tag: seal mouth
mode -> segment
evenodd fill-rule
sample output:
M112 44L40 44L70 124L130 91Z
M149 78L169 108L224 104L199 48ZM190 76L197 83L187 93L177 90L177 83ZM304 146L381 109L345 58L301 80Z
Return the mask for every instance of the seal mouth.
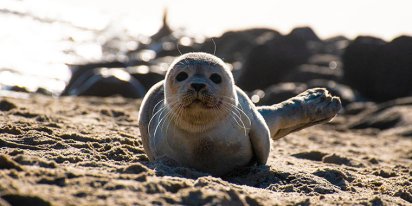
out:
M219 101L209 101L198 98L194 98L192 101L185 106L184 106L185 108L196 107L200 107L206 109L213 109L219 107L219 105L223 102Z
M191 104L192 104L205 103L200 100L201 99L196 98L196 100L195 98Z
M197 106L203 107L205 108L209 108L208 103L198 98L194 99L193 98L193 102L192 100L189 104L188 103L186 107Z

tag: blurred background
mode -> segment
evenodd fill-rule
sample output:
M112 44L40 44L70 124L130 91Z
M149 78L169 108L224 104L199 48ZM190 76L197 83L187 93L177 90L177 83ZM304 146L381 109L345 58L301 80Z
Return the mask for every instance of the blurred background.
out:
M248 92L253 101L258 104L271 104L279 102L312 87L325 87L341 97L345 106L355 102L380 102L412 95L412 18L412 2L401 0L381 1L367 0L327 1L323 0L301 1L260 0L252 1L222 1L158 0L146 1L124 0L0 0L0 95L9 95L13 92L38 93L55 96L73 95L84 96L105 96L120 95L131 98L141 98L152 85L161 79L171 61L181 53L197 51L213 53L228 63L240 87Z

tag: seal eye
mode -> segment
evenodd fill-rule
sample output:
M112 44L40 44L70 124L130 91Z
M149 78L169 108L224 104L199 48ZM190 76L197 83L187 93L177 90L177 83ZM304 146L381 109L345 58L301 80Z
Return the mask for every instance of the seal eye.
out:
M181 72L177 74L179 75L176 76L176 80L179 82L183 81L188 78L188 74L185 72Z
M221 76L215 73L210 76L210 80L217 84L221 83L222 81L222 80Z

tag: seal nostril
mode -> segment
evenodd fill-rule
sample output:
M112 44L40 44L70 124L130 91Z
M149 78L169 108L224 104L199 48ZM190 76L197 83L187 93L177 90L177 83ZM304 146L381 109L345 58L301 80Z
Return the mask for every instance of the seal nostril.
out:
M194 90L198 92L204 88L206 87L206 85L202 83L192 83L191 86Z

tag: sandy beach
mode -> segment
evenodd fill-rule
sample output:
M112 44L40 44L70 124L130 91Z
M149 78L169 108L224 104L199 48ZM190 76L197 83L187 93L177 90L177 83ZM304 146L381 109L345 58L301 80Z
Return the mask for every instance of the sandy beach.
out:
M410 205L412 201L412 140L410 134L386 134L373 129L359 130L345 129L346 124L360 115L340 115L328 124L305 129L272 143L270 156L267 166L254 166L223 177L215 177L187 168L178 168L155 162L149 162L143 149L137 124L137 116L140 100L132 100L119 97L107 98L93 98L75 97L55 98L39 95L31 95L27 98L1 97L0 103L0 205L164 205L168 204L177 205ZM403 108L411 112L412 106L404 106Z

